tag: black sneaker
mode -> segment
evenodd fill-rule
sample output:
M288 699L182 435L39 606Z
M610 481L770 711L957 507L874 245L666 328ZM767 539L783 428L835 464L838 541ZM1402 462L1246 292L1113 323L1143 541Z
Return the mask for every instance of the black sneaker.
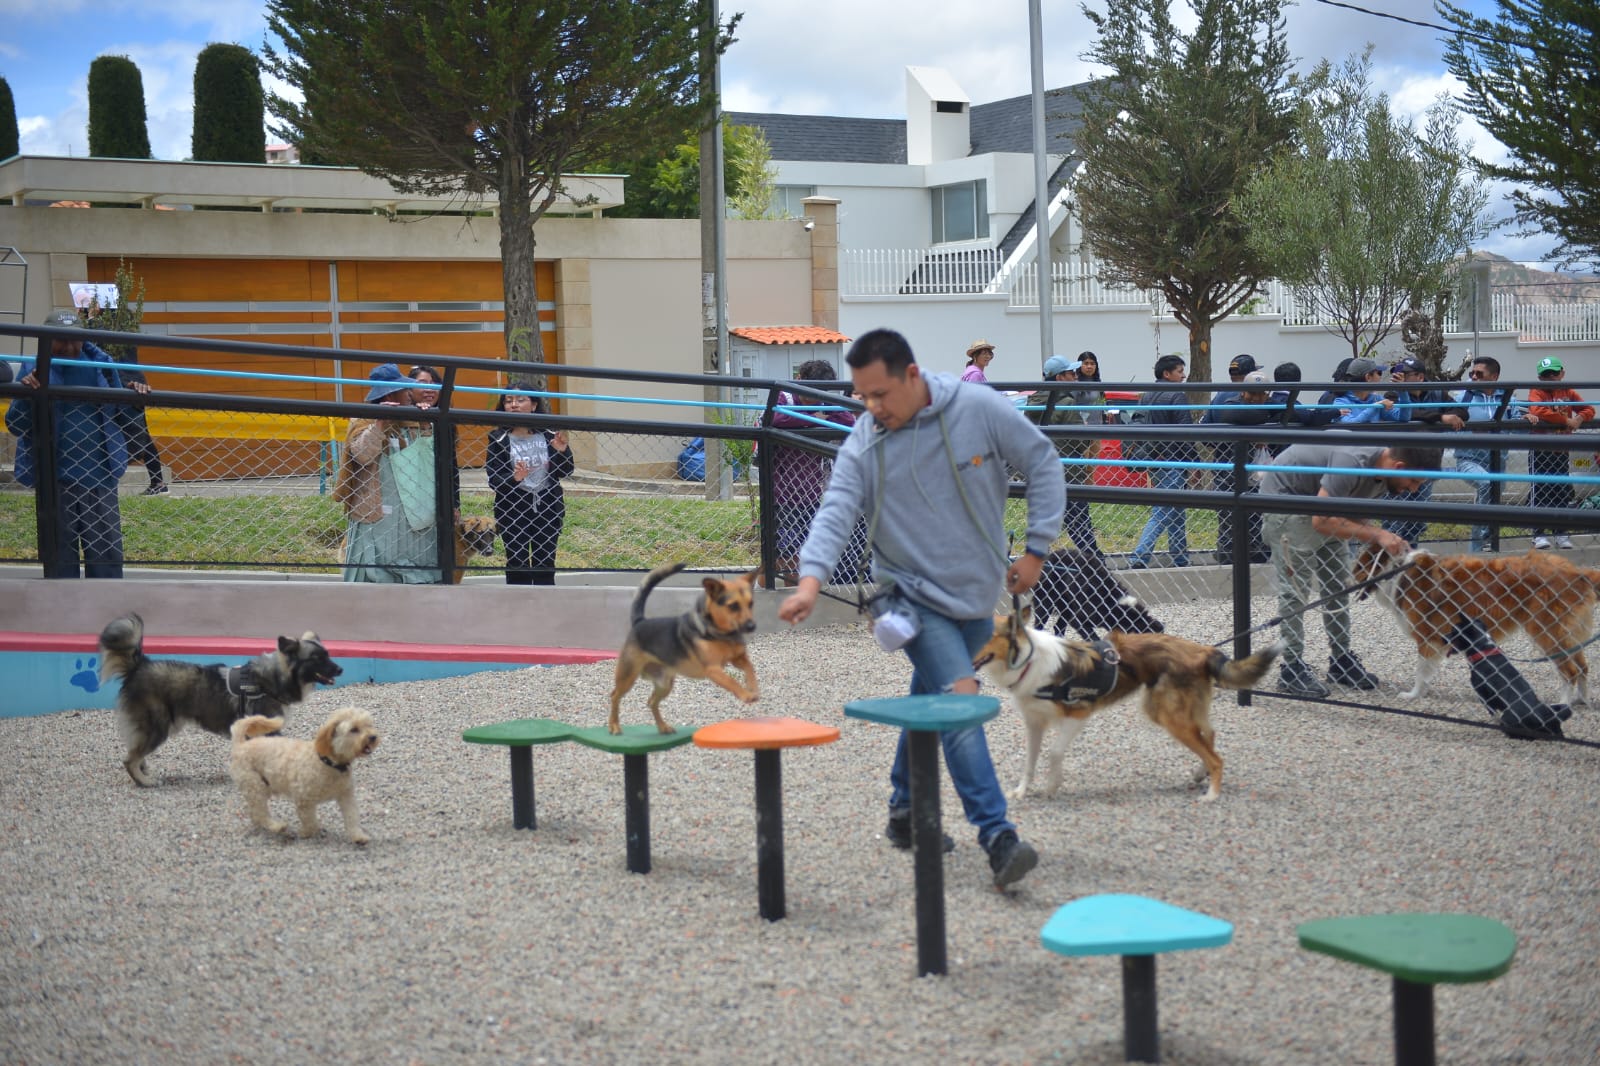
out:
M1379 680L1377 676L1366 669L1357 657L1350 652L1330 660L1328 675L1329 682L1350 688L1370 691L1379 688Z
M1032 846L1020 840L1014 830L1002 830L988 846L989 861L993 875L993 882L996 888L1002 889L1020 880L1035 867L1038 861L1038 854Z
M884 835L893 846L902 850L910 850L913 846L913 839L910 814L908 813L902 816L891 815L888 820ZM944 853L954 852L955 842L949 834L945 833L942 837L942 849Z
M171 489L163 482L157 481L150 484L147 489L143 491L142 495L151 496L169 494Z
M1286 662L1282 664L1279 681L1276 686L1277 691L1291 695L1324 698L1330 695L1331 690L1318 679L1303 661Z

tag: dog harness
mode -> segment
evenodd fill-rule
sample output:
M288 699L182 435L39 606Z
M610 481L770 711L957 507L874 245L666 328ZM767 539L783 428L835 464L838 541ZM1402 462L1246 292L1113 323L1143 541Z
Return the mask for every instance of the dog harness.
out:
M1116 648L1109 641L1098 640L1090 643L1099 656L1098 663L1093 670L1083 676L1070 676L1059 680L1053 685L1038 689L1035 693L1036 698L1070 704L1099 698L1110 692L1116 683L1120 661L1120 656Z
M257 678L254 663L248 663L228 669L225 676L225 684L228 694L237 700L237 718L256 713L254 706L269 698Z

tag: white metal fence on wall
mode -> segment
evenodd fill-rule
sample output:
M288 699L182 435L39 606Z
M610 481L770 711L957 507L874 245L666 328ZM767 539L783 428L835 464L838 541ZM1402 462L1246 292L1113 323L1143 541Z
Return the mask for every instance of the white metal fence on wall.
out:
M946 296L979 294L1006 295L1008 308L1031 308L1039 306L1039 272L1036 262L1007 267L998 248L945 251L934 249L845 249L841 251L840 293L845 297ZM1600 340L1600 301L1553 303L1531 302L1508 290L1491 293L1489 321L1478 324L1484 332L1515 332L1524 342ZM1051 303L1058 309L1089 307L1149 307L1156 317L1170 313L1161 292L1106 282L1096 261L1075 259L1052 263ZM1242 314L1281 316L1284 326L1324 326L1329 324L1317 309L1296 298L1292 287L1271 278L1241 310ZM1471 323L1461 306L1451 306L1445 314L1443 325L1446 333L1471 332Z

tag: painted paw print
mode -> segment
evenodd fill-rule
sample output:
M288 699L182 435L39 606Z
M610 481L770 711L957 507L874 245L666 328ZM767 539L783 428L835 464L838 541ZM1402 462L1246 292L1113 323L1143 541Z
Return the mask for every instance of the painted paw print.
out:
M99 689L98 665L96 657L90 657L87 661L80 659L75 661L76 672L70 677L70 684L81 688L90 693L96 693Z

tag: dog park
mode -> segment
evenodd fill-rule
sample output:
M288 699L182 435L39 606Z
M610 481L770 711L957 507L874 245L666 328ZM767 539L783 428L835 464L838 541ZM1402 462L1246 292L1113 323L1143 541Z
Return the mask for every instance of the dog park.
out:
M14 611L55 643L6 646L18 678L45 654L79 675L93 665L95 632L120 613L140 609L158 655L223 656L201 641L243 632L258 651L314 627L345 674L287 710L285 736L306 742L338 707L359 706L384 738L352 771L364 845L333 829L306 841L254 828L229 771L229 742L198 729L176 733L150 762L151 789L130 783L107 691L0 722L5 805L5 1057L24 1062L289 1060L418 1061L825 1061L1123 1062L1125 963L1040 942L1065 906L1132 896L1230 925L1226 941L1174 943L1150 955L1162 1060L1180 1063L1386 1063L1396 1054L1393 974L1310 949L1302 928L1330 920L1399 914L1458 914L1495 922L1515 935L1514 956L1432 994L1440 1062L1585 1062L1600 1046L1591 785L1599 737L1592 708L1576 707L1559 742L1511 740L1477 697L1465 662L1448 659L1421 701L1401 698L1416 671L1417 645L1378 596L1353 604L1355 650L1382 684L1327 700L1222 694L1210 711L1228 782L1214 803L1192 782L1196 759L1127 705L1100 711L1064 755L1060 788L1016 800L1012 814L1042 858L1022 884L999 893L952 792L941 792L941 820L958 845L943 861L944 976L925 973L917 860L882 837L894 730L849 714L847 706L905 693L904 659L878 651L843 587L829 617L795 630L778 624L760 472L727 500L657 494L590 496L596 515L569 540L555 588L511 589L478 560L464 583L360 588L329 580L329 551L257 564L304 575L271 581L216 567L250 549L249 530L288 528L287 516L326 505L313 447L308 474L282 479L195 480L148 504L237 509L191 525L202 540L133 536L125 582L8 581ZM603 734L638 574L667 551L694 561L651 614L685 610L700 579L764 567L748 651L761 676L760 700L749 707L708 681L681 679L670 707L675 743L648 756L649 872L638 869L631 756L558 736L525 752L530 819L521 819L503 748L465 735L504 722L544 721ZM1243 565L1115 569L1170 634L1206 645L1272 641L1271 574ZM701 731L753 715L798 719L838 738L783 753L783 919L764 916L764 850L749 752L689 742ZM1373 502L1372 513L1415 511L1430 518L1430 550L1453 554L1472 518L1495 516L1508 557L1527 548L1516 503L1479 511L1443 495L1428 504ZM676 442L678 427L553 417L592 458ZM1153 496L1148 488L1092 485L1084 490L1113 557ZM1003 783L1023 778L1028 727L1009 702L985 728ZM1558 671L1516 634L1504 650L1539 690L1555 694ZM606 557L628 508L669 538L628 532L651 552ZM1196 534L1231 518L1235 497L1194 493ZM621 725L658 734L637 690L622 706ZM760 429L707 425L709 439L737 445ZM457 641L450 677L422 669L448 661L439 639ZM1313 628L1305 658L1319 663L1329 651ZM484 506L471 474L462 481L467 508ZM253 541L272 554L286 537Z

